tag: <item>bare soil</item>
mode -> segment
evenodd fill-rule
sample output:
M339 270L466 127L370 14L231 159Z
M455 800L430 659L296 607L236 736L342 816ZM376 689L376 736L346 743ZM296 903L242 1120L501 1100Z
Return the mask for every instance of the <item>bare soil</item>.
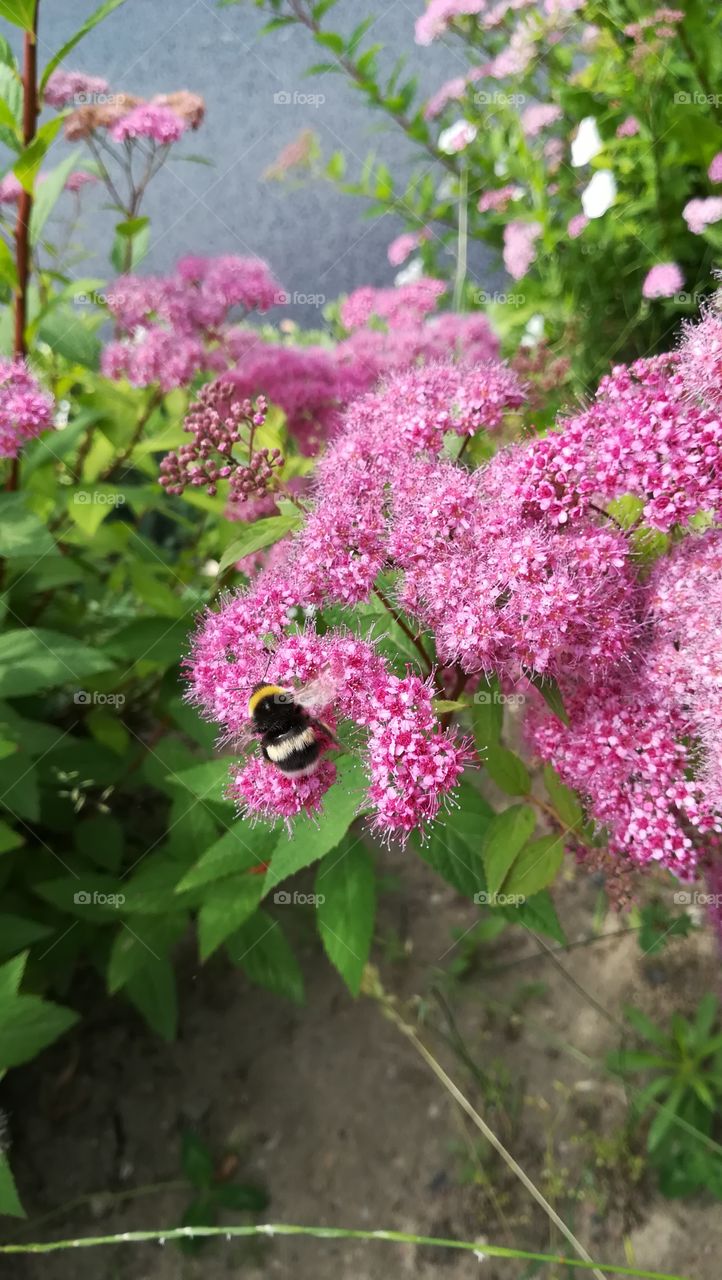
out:
M302 957L309 1001L300 1010L254 987L220 957L200 969L189 947L180 955L181 1029L177 1044L163 1045L120 1000L109 1004L92 983L74 997L86 1015L79 1029L5 1083L3 1101L11 1116L13 1166L31 1222L20 1227L5 1219L3 1238L50 1239L177 1225L190 1199L186 1190L154 1190L124 1198L133 1189L179 1181L180 1132L190 1125L229 1168L237 1162L236 1180L263 1182L271 1197L264 1220L397 1230L478 1241L569 1253L521 1185L500 1164L404 1037L370 998L351 999L320 950L310 922L296 910L291 930ZM621 1040L617 1025L624 1003L634 1003L661 1021L677 1008L688 1014L705 990L717 988L719 957L708 933L673 940L661 954L643 957L635 934L627 932L552 957L528 933L510 928L482 950L463 979L448 976L464 945L453 936L472 927L478 910L463 901L411 853L383 854L392 889L382 897L374 957L387 990L412 1003L424 1039L595 1258L677 1273L692 1280L720 1280L722 1213L714 1200L664 1201L645 1174L634 1141L621 1136L626 1109L621 1085L598 1065ZM548 1269L415 1245L279 1238L212 1242L190 1257L170 1243L119 1246L0 1261L0 1277L21 1280L216 1280L242 1273L310 1280L395 1280L408 1275L455 1280L480 1274L492 1280L555 1274ZM584 873L570 870L556 897L570 942L593 935L600 891ZM432 985L437 984L463 1044L453 1049L433 1029L449 1025ZM606 917L604 931L625 930L625 918Z

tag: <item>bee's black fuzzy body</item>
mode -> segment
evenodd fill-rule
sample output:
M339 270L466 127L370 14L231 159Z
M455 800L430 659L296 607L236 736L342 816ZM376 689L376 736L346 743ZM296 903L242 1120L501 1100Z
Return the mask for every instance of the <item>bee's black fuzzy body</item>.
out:
M298 776L311 774L317 769L321 755L321 745L315 724L304 708L295 701L291 692L278 686L270 685L260 685L254 690L249 703L249 715L261 743L262 753L267 760L283 773Z

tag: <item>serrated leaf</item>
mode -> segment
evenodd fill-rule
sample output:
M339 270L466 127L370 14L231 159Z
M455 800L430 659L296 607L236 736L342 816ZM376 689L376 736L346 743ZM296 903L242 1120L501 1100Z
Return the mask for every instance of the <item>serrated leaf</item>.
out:
M227 942L226 949L232 963L242 968L250 980L300 1005L303 1001L303 979L296 959L279 923L259 909Z
M486 831L482 846L482 858L486 874L489 895L497 895L516 858L534 830L536 823L536 817L533 809L525 805L513 805L493 818Z
M504 747L496 745L487 747L484 762L487 772L495 783L507 794L514 796L528 795L531 789L531 779L528 771L523 761L513 752Z
M554 677L541 675L537 673L526 671L525 676L533 686L537 689L552 712L567 728L570 724L559 687Z
M203 962L233 933L248 919L257 908L263 894L263 885L261 877L244 872L213 886L206 890L198 916L198 934L199 956Z
M30 1060L71 1027L78 1019L78 1015L68 1008L44 1000L37 996L22 994L8 997L0 995L0 1071L19 1065Z
M166 957L154 958L130 977L124 988L130 1000L145 1019L149 1026L168 1042L175 1040L178 1016L176 983L173 968Z
M71 635L44 628L18 628L4 633L0 638L0 696L18 696L64 685L79 687L84 678L107 670L111 664L109 658L99 652L84 645Z
M354 757L349 756L339 762L337 780L324 797L322 812L316 815L303 815L296 819L291 837L284 831L277 843L264 883L264 895L288 876L322 858L339 844L357 813L361 801L365 778L360 762Z
M181 892L237 875L270 860L279 839L275 831L259 826L252 828L247 823L238 822L217 841L211 845L177 885L176 892Z
M282 515L258 520L248 526L241 537L237 539L224 552L219 565L219 574L223 573L226 569L248 555L274 544L300 527L303 522L302 515Z
M117 933L110 951L106 972L106 981L109 994L115 994L136 974L145 968L151 958L160 959L180 940L187 926L188 915L184 912L173 915L169 914L157 917L131 916L124 921Z
M317 872L315 883L317 899L317 923L326 953L343 978L353 995L358 995L373 936L376 899L375 874L373 861L369 853L360 843L352 844L348 844L335 851L334 857L322 863Z
M499 681L495 675L482 679L475 695L471 711L472 726L477 747L482 754L491 746L498 745L503 725L503 706Z
M583 824L583 812L575 792L563 783L551 765L545 765L543 773L544 781L550 799L556 813L568 829L573 829Z
M525 845L516 858L503 881L501 892L507 895L514 895L526 898L534 895L553 881L563 861L564 855L564 838L562 834L544 836Z

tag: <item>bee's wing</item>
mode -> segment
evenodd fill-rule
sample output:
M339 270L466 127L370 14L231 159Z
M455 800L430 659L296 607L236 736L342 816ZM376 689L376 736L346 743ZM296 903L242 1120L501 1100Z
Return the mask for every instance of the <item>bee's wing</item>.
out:
M230 748L239 755L245 754L248 750L252 743L258 741L250 723L248 726L227 735L223 737L219 745L225 748Z
M334 700L337 690L336 684L328 672L322 672L318 677L294 691L294 699L305 709L313 713L329 708Z

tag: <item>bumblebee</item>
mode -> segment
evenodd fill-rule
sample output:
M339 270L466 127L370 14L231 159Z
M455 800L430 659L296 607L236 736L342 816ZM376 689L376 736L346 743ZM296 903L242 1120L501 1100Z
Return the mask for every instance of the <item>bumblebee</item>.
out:
M315 720L300 700L304 695L272 684L262 684L255 687L249 700L248 713L255 734L260 739L262 754L267 760L283 773L294 777L307 776L315 772L319 766L323 751L337 743L333 733L323 722Z

